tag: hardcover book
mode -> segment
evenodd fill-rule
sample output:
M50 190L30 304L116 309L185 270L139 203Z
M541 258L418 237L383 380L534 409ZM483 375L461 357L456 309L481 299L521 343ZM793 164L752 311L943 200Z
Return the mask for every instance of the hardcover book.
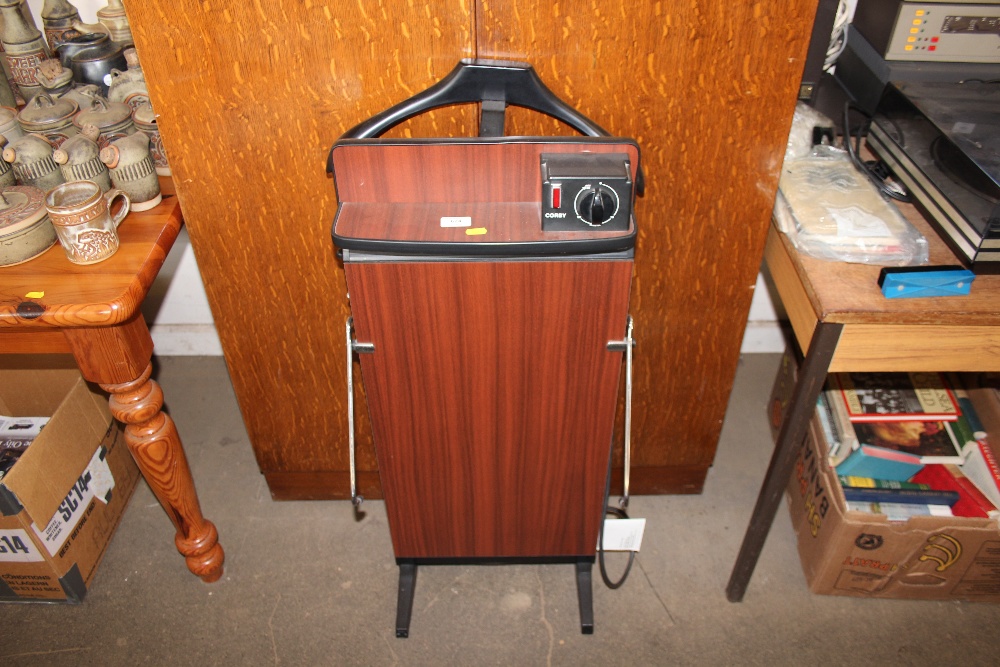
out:
M905 521L914 516L930 515L937 516L953 516L951 509L945 505L927 505L896 503L847 502L847 506L849 510L879 514L884 514L891 521Z
M836 471L839 476L855 476L894 481L907 481L922 468L923 464L919 457L894 450L864 444L850 454L846 460L836 467Z
M828 380L825 391L821 393L821 400L818 405L827 408L821 416L827 418L832 433L829 453L829 462L832 467L836 467L858 448L859 442L841 396L841 391Z
M835 373L833 377L834 384L839 390L850 419L855 422L878 421L950 421L958 418L961 411L957 400L945 377L939 373Z
M949 465L931 464L926 466L913 477L913 481L929 484L933 490L957 492L959 500L951 506L954 516L976 517L984 518L997 516L999 512L995 506L962 472L959 466Z
M995 506L1000 507L1000 465L987 441L974 441L967 444L965 450L966 458L960 470L970 479Z
M955 422L933 421L888 421L884 422L854 422L854 431L860 443L908 454L919 458L922 463L948 463L959 464L963 462L962 445L954 427Z
M960 492L952 490L931 490L843 487L842 490L846 501L881 503L896 503L930 505L945 505L953 508L961 498ZM919 471L916 476L920 475L923 471Z

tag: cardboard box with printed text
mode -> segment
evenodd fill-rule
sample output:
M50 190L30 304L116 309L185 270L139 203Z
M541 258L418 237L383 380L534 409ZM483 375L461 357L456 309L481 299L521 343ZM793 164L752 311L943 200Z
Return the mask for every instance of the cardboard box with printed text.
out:
M76 369L24 367L0 368L0 414L15 416L53 416L6 476L0 482L0 601L81 602L88 588L140 476L127 448L122 427L111 418L106 396L88 385Z
M822 427L815 416L787 487L786 497L797 540L801 563L809 588L813 593L863 597L1000 602L1000 531L996 519L957 517L915 516L904 522L892 522L884 515L848 510L835 470L829 466ZM983 417L991 413L979 401L996 399L984 393L972 397ZM986 424L986 430L1000 433L1000 423ZM774 395L768 409L774 411Z

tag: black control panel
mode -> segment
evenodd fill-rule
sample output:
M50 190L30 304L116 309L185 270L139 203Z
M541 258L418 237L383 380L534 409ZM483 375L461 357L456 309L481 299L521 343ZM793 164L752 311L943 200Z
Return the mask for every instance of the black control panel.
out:
M612 231L624 231L629 229L633 189L628 155L622 153L542 153L541 158L542 202L542 231L583 231L601 229Z

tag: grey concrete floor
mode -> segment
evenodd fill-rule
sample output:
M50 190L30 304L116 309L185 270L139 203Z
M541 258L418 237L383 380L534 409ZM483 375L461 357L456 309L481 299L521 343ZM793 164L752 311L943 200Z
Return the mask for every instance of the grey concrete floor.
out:
M144 483L140 483L83 605L0 605L0 665L675 665L782 664L996 665L1000 606L968 603L877 600L812 595L806 588L786 507L781 508L743 603L729 604L724 589L772 449L764 408L779 356L759 354L742 358L715 463L700 496L633 497L630 514L647 518L647 529L635 567L622 589L610 590L595 576L595 635L580 635L572 566L439 566L420 569L410 639L394 638L396 569L383 504L369 500L366 519L356 524L348 502L273 502L259 474L222 358L159 358L158 375L185 444L205 515L217 524L227 554L225 575L210 586L189 575L173 545L171 525ZM622 565L617 556L609 564L613 573Z

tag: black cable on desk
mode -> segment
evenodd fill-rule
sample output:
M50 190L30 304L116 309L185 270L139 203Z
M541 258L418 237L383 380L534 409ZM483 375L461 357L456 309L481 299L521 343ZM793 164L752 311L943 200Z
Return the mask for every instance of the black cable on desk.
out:
M858 126L856 135L850 130L849 113L852 108L859 113L864 113L859 109L850 102L846 102L844 106L843 118L844 146L854 166L867 177L883 196L902 202L910 202L911 200L907 191L898 183L888 180L890 173L887 166L880 160L865 161L860 156L861 139L868 125L870 125L871 117L865 114L865 120Z

